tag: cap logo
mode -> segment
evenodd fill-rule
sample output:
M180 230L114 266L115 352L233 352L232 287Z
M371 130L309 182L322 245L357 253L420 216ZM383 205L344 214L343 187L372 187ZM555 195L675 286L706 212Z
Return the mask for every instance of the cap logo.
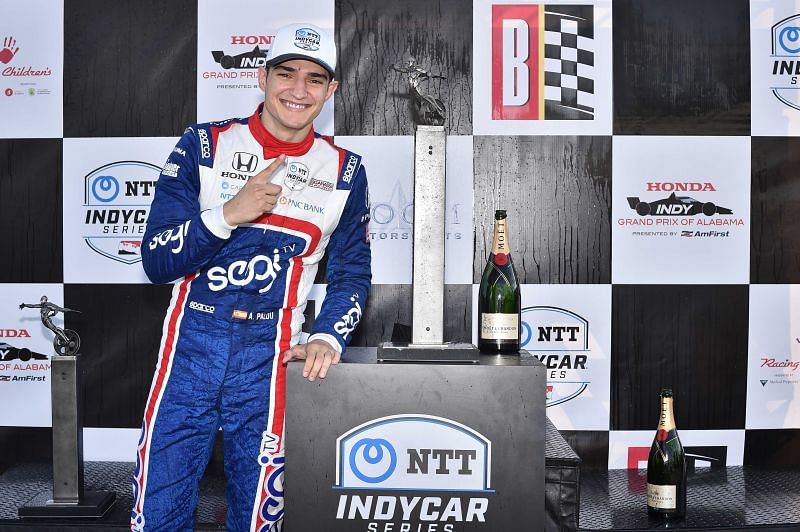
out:
M294 44L297 47L307 51L316 51L320 49L320 43L321 39L319 33L309 28L301 28L296 30Z

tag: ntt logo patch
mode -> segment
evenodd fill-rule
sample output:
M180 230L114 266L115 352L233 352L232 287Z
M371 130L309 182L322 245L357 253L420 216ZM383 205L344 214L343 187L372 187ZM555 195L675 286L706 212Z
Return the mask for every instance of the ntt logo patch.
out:
M372 420L353 429L337 438L337 466L336 487L342 489L410 490L440 490L464 492L491 492L491 442L478 432L464 425L445 418L418 414L391 416Z
M355 428L337 438L337 468L335 489L339 492L335 519L348 521L348 530L365 530L369 532L459 532L463 523L486 523L489 510L491 489L491 442L478 432L462 424L445 418L418 414L405 414L374 419Z

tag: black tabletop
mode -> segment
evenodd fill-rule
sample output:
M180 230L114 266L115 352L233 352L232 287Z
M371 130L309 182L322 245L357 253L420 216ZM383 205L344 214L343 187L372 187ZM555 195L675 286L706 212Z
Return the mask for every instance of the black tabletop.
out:
M772 468L737 466L733 467L700 469L689 473L687 481L687 515L683 520L666 522L649 517L646 508L646 471L640 470L583 471L581 477L581 487L579 528L583 530L632 530L678 528L689 529L708 529L712 528L737 529L767 527L800 530L800 468Z

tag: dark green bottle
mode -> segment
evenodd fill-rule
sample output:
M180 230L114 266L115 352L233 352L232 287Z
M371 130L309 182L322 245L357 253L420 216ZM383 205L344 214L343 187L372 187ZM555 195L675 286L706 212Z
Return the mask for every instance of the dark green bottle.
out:
M663 388L660 395L661 409L658 429L650 451L647 470L647 498L648 514L664 519L675 519L684 517L686 512L686 481L687 475L685 453L677 432L673 411L673 394L671 389Z
M520 289L507 241L506 226L506 210L496 210L495 215L494 236L492 249L481 279L478 298L478 347L482 353L518 353L520 346L520 314L521 304Z

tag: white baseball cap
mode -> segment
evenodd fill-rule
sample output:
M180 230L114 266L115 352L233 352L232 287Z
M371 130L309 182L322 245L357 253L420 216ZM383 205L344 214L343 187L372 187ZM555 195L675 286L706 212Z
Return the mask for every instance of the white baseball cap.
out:
M336 63L336 47L332 33L308 23L298 23L285 26L277 31L266 56L266 66L270 67L292 59L306 59L314 62L324 67L334 78Z

